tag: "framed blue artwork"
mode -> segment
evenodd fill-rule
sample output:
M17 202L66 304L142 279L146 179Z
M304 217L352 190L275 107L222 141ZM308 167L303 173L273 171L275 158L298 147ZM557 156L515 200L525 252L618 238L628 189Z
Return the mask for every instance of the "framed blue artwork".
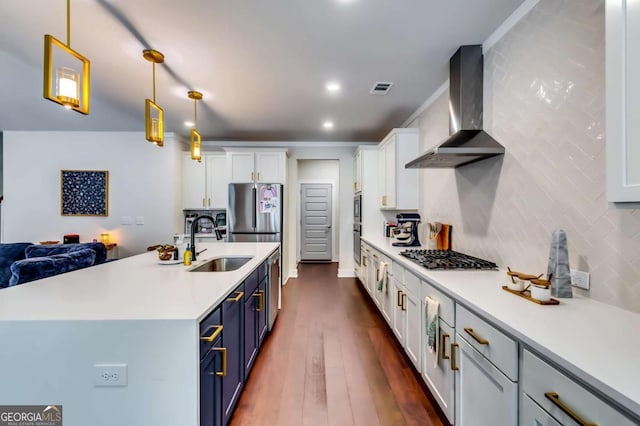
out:
M108 216L108 171L84 170L61 170L61 215L66 216Z

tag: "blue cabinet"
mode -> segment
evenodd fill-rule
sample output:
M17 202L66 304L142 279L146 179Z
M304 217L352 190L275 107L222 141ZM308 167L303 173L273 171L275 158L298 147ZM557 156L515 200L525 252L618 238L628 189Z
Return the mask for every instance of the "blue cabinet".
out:
M268 329L267 316L268 310L266 305L266 301L270 300L268 292L269 288L269 278L265 277L258 286L258 290L260 306L257 313L258 314L257 323L258 347L261 346L267 334Z
M226 349L222 345L222 338L221 333L223 329L221 322L221 313L220 309L215 309L200 325L200 426L216 426L221 424L222 418L222 380L226 363Z
M258 352L258 316L260 308L264 303L261 296L258 292L258 271L256 270L249 276L245 282L245 288L246 292L245 299L245 316L244 339L244 361L245 381L248 377Z
M226 374L222 380L222 424L226 425L231 417L244 383L243 343L244 331L244 309L243 305L244 297L244 282L222 303L222 321L223 325L222 338L222 344L226 348L227 356L227 363Z

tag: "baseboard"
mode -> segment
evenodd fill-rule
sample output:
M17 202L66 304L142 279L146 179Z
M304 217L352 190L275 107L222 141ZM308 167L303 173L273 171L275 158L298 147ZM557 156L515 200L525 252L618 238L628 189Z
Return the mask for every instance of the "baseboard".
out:
M298 273L297 269L293 269L289 271L288 275L283 284L285 286L289 279L293 279L298 278Z
M338 271L338 278L355 278L356 276L355 272L353 268L339 268Z

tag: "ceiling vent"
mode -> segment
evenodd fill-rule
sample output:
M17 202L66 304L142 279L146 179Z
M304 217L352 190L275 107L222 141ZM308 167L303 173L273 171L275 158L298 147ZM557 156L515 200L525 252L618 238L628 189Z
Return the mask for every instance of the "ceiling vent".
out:
M370 94L377 95L386 95L390 90L394 83L390 82L376 82L370 91Z

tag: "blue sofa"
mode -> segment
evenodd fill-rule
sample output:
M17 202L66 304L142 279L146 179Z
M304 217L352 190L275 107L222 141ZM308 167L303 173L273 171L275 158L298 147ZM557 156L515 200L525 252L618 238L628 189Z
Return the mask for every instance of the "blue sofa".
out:
M97 242L90 243L51 245L36 245L29 243L20 243L0 244L0 288L12 286L84 268L105 262L107 257L105 244Z

